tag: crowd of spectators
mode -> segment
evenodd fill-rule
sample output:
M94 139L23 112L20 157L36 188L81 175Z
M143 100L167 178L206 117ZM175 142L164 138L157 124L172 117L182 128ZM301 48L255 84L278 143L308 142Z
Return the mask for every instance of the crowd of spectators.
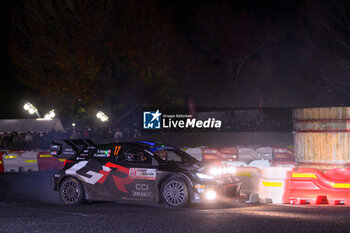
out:
M127 127L122 129L118 128L108 127L95 128L89 127L78 128L71 129L67 129L63 131L37 132L15 132L17 131L9 132L5 132L0 134L0 148L10 148L14 145L20 145L29 144L33 142L47 142L49 143L54 140L63 139L79 139L83 138L98 139L103 139L112 142L124 141L132 138L136 138L141 136L140 130L137 128L129 128Z
M46 145L49 145L53 140L62 139L72 139L89 138L95 141L100 142L98 141L115 142L126 141L140 137L142 132L143 136L151 135L160 132L150 131L141 131L140 126L135 123L129 127L103 127L95 128L87 126L74 127L63 131L39 132L8 132L0 133L0 148L10 148L14 145L20 145L29 144L32 142L47 142ZM236 132L253 131L292 131L292 122L288 119L283 119L277 120L266 117L263 121L258 119L252 120L234 120L225 123L219 131L230 131ZM170 131L192 131L196 132L201 131L218 131L217 129L172 129ZM162 131L168 132L170 129Z

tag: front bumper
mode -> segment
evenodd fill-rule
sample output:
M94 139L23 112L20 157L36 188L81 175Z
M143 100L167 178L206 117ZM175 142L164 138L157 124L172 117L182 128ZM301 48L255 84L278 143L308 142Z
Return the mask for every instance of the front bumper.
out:
M58 191L59 189L59 183L61 179L61 174L59 173L55 173L52 178L53 189L54 191Z
M240 198L245 198L245 195L242 190L242 183L238 181L237 181L232 182L219 184L194 184L191 201L193 203L201 203L217 201L227 201L234 200ZM210 196L207 194L210 192ZM213 196L214 192L216 194Z

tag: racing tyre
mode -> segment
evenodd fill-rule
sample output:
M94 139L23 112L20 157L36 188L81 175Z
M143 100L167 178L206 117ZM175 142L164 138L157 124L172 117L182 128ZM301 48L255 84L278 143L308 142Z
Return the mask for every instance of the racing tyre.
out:
M81 204L84 200L85 196L83 187L79 181L75 178L70 177L65 179L61 182L60 189L59 188L60 193L60 197L62 201L66 204L74 205Z
M163 183L161 187L161 195L162 199L168 206L176 208L180 208L185 206L188 202L189 197L188 193L188 189L186 184L183 180L176 178L170 178Z

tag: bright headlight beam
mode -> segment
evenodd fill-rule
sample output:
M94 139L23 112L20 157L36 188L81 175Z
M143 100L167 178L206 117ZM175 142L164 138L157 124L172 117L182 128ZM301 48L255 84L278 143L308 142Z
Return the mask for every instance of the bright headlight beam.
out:
M197 176L201 179L208 179L209 180L214 179L214 177L206 174L200 173L196 173Z
M209 169L209 174L213 175L214 176L219 176L225 174L235 174L236 170L236 168L234 167L213 167Z
M205 193L205 195L206 199L211 200L215 199L216 197L216 192L213 190L207 190Z

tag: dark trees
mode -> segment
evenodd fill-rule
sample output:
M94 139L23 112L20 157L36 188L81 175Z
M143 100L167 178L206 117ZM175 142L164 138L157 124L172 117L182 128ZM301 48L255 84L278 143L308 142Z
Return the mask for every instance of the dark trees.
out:
M142 104L166 104L175 105L183 103L183 92L179 91L182 81L176 71L177 60L181 53L187 52L186 43L176 31L167 11L156 4L156 0L142 1L80 0L76 1L68 0L59 1L49 0L29 0L24 2L23 10L13 16L13 31L9 50L13 62L18 69L17 78L37 92L42 104L51 103L68 113L82 107L88 111L93 112L100 108L115 116L114 120L118 121L120 116L124 116L135 106Z

